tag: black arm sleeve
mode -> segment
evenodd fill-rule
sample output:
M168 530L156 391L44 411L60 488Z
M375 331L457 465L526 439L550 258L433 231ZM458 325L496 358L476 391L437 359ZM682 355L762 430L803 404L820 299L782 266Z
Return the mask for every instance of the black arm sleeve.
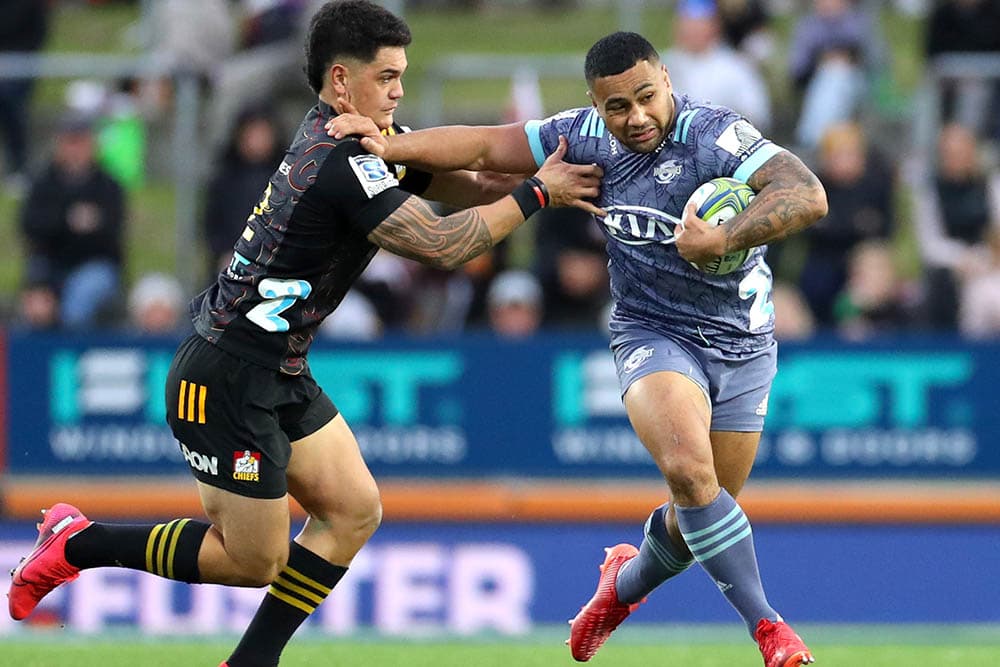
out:
M319 171L309 191L315 192L354 226L367 235L412 195L402 189L394 171L380 158L366 152L356 140L350 139L335 146Z
M406 191L416 195L422 195L430 185L434 174L411 167L406 167L400 179L400 187Z

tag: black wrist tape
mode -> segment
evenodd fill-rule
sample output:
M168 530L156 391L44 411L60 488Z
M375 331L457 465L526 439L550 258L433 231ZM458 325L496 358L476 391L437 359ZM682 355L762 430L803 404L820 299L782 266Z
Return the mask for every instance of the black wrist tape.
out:
M544 183L539 179L532 176L516 187L511 194L519 206L523 215L526 219L542 208L548 205L550 200L548 191Z

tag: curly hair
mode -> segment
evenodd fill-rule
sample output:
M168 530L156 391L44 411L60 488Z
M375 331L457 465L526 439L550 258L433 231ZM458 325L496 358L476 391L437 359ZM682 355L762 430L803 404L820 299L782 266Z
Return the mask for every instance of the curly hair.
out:
M646 60L652 63L659 63L659 55L650 42L640 35L632 32L616 32L601 39L590 48L585 61L585 76L588 84L592 84L595 79L620 74L634 66L639 61Z
M408 26L401 18L368 0L334 0L323 5L311 19L305 45L306 64L305 71L310 87L318 94L322 89L326 72L337 58L348 57L365 62L372 62L381 47L404 47L410 44L412 37Z

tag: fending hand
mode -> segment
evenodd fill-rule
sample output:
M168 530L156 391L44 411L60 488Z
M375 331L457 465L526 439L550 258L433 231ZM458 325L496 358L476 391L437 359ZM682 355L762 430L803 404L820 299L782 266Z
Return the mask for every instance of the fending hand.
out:
M348 101L343 98L338 98L334 108L339 114L327 121L325 127L329 136L339 139L352 135L360 135L360 143L367 151L384 158L388 149L388 141L376 124L369 118L358 113L357 109Z
M545 161L535 176L544 183L548 191L550 206L574 206L599 217L604 217L606 212L589 201L599 196L603 170L595 164L585 165L572 164L563 161L568 148L566 137L560 136L557 148Z

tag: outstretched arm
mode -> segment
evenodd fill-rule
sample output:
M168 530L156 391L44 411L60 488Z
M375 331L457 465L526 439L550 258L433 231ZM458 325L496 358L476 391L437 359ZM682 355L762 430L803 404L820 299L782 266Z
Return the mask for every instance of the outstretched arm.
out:
M415 131L388 137L385 160L413 165L431 171L451 171L462 169L478 171L487 170L505 173L531 173L538 168L532 155L523 123L495 126L446 126ZM373 150L364 139L361 144L368 150Z
M501 197L508 194L530 174L502 174L490 171L476 171L460 170L457 171L434 173L427 189L421 194L424 198L445 203L458 208L463 208L495 202Z
M328 134L339 139L353 134L362 136L361 143L364 148L390 162L401 163L434 172L468 169L478 171L486 170L504 173L532 173L538 168L531 151L523 123L494 126L464 126L460 125L437 127L385 137L369 118L357 114L353 106L343 100L338 100L338 108L342 113L326 123Z
M496 203L465 210L443 217L438 216L426 201L416 196L411 196L384 221L368 234L368 238L371 242L397 255L443 269L453 269L486 251L516 229L525 219L517 204L509 196Z
M536 210L546 203L555 206L576 206L601 216L604 212L583 200L596 197L599 192L601 170L593 165L574 165L561 161L566 151L566 138L560 138L560 144L531 180L544 185L544 190L537 187L520 188L496 202L441 217L432 210L426 201L415 196L410 197L368 234L368 240L395 254L445 269L452 269L481 254L507 236ZM545 196L546 190L548 202L533 198Z

